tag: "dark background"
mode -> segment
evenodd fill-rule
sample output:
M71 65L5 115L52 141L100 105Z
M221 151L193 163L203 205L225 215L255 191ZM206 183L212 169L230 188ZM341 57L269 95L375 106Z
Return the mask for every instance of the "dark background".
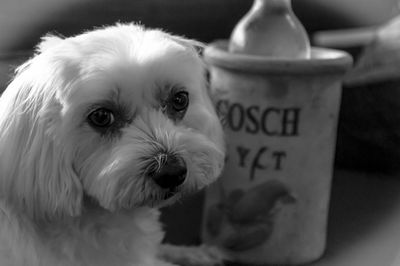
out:
M0 0L0 53L19 50L31 49L45 33L54 32L67 36L79 33L83 30L107 24L113 24L117 21L125 22L130 21L138 21L150 27L160 27L174 33L208 42L218 38L227 38L234 25L247 10L251 4L253 0ZM397 1L393 0L298 0L292 0L293 9L303 23L310 34L318 30L374 25L384 22L398 11L397 6Z

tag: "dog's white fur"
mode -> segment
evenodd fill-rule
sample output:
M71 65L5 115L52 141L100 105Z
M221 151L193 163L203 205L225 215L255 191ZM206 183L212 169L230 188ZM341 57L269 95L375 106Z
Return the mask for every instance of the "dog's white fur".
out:
M43 39L34 57L20 67L15 77L0 99L0 266L13 265L51 266L60 265L120 265L150 266L172 265L159 258L158 251L163 235L157 208L175 201L182 195L202 188L217 178L223 166L224 152L222 130L206 90L203 64L191 41L171 35L159 30L149 30L135 24L117 24L65 39L49 35ZM172 152L183 158L188 170L185 182L180 185L172 198L145 174L145 170L158 152ZM114 132L102 134L94 129L88 122L88 114L95 106L112 106L125 117ZM183 117L172 119L165 111L165 100L174 88L182 88L189 93L189 105Z

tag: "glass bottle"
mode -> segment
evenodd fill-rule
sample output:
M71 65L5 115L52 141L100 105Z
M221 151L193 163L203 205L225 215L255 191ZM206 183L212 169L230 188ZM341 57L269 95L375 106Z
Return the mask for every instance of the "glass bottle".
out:
M231 35L229 46L229 52L238 53L276 57L283 58L309 58L310 54L310 43L306 31L301 23L292 10L291 4L291 0L255 0L249 12L238 22Z

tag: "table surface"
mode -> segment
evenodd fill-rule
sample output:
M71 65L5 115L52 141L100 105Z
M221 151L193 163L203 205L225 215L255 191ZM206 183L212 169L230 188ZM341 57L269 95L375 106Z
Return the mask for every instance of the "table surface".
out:
M311 264L313 266L395 266L400 265L400 174L397 176L392 176L375 173L365 173L345 171L336 171L333 181L329 223L328 230L328 240L326 253L320 260Z
M375 173L364 173L352 171L336 170L333 178L328 229L327 248L323 257L319 260L307 266L400 266L400 172L398 176ZM198 195L188 201L177 205L164 213L164 219L166 223L167 240L175 244L197 244L201 217L201 195Z

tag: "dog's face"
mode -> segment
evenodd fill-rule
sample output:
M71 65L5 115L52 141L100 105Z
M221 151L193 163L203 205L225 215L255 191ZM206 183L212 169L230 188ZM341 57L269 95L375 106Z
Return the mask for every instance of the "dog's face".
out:
M37 55L23 66L0 100L0 110L3 116L0 120L0 148L7 150L10 154L1 156L0 166L4 175L2 179L2 193L8 195L8 200L32 212L33 216L79 215L82 207L82 198L86 195L98 202L103 208L114 211L142 206L160 206L175 200L181 195L203 187L216 179L223 167L224 155L223 132L207 93L203 65L190 41L155 30L147 30L135 25L117 25L63 40L56 37L45 38Z

